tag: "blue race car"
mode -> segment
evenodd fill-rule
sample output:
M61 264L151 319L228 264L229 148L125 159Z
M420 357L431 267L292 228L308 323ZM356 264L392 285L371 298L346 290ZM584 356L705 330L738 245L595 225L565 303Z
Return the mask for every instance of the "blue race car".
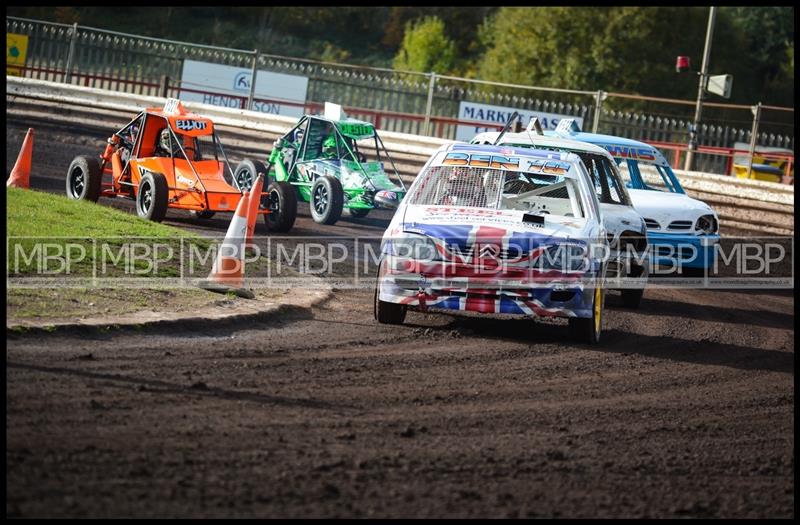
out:
M683 275L690 277L703 276L709 268L714 267L719 241L719 220L715 211L705 203L688 196L667 161L657 149L643 142L615 136L582 132L573 119L563 119L554 131L546 131L546 135L564 137L601 146L611 154L619 166L635 210L641 214L645 221L648 239L654 254L653 263L671 267L680 266Z

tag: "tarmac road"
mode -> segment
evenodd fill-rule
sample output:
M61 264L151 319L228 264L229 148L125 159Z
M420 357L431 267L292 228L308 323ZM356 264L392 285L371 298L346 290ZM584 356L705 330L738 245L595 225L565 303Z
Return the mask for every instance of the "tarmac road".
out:
M257 324L193 331L157 330L7 336L7 516L79 516L442 517L617 517L794 517L794 315L792 291L669 290L647 290L640 311L621 309L617 295L608 295L603 345L591 347L569 341L565 323L409 314L405 326L385 327L372 320L372 292L365 290L342 290L320 308ZM97 154L105 137L88 138L38 124L32 186L62 193L65 167L76 154ZM381 235L389 218L378 213L365 221L345 220L321 232L304 210L292 235ZM7 171L12 166L28 122L8 122ZM197 226L170 212L168 223L219 233L226 229L227 218Z

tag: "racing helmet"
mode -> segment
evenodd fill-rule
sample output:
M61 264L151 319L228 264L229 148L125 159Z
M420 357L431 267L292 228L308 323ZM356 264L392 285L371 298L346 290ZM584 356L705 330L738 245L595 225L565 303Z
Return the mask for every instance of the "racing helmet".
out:
M159 148L166 152L171 152L170 132L168 128L164 128L160 133L159 138Z
M477 170L466 167L460 166L454 168L450 173L447 179L447 193L449 204L467 205L474 206L481 206L485 204L485 193L483 187L483 182L481 174Z
M338 154L335 135L333 133L324 140L322 148L322 153L324 157L331 158L336 157Z

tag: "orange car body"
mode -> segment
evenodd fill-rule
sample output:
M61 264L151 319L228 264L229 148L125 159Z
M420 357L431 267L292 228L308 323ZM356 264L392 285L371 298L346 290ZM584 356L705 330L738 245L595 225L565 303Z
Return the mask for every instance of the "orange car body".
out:
M215 212L234 212L243 193L240 189L226 182L225 171L229 172L231 180L235 181L227 159L216 136L214 124L210 119L186 112L178 100L170 99L163 109L149 108L139 114L125 127L111 137L101 158L104 177L101 195L109 197L122 196L136 198L141 179L147 171L164 174L169 189L168 208ZM158 155L158 142L161 132L168 127L176 146L168 156ZM200 155L201 145L200 138L205 140L204 154L212 145L215 155L204 158ZM269 211L259 210L263 215Z

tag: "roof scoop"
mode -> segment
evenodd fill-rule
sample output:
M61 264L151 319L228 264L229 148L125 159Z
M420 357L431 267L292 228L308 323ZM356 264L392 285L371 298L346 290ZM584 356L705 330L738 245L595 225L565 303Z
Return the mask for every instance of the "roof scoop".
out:
M325 102L324 113L324 117L333 120L337 121L346 118L346 116L341 105L336 104L329 102Z

